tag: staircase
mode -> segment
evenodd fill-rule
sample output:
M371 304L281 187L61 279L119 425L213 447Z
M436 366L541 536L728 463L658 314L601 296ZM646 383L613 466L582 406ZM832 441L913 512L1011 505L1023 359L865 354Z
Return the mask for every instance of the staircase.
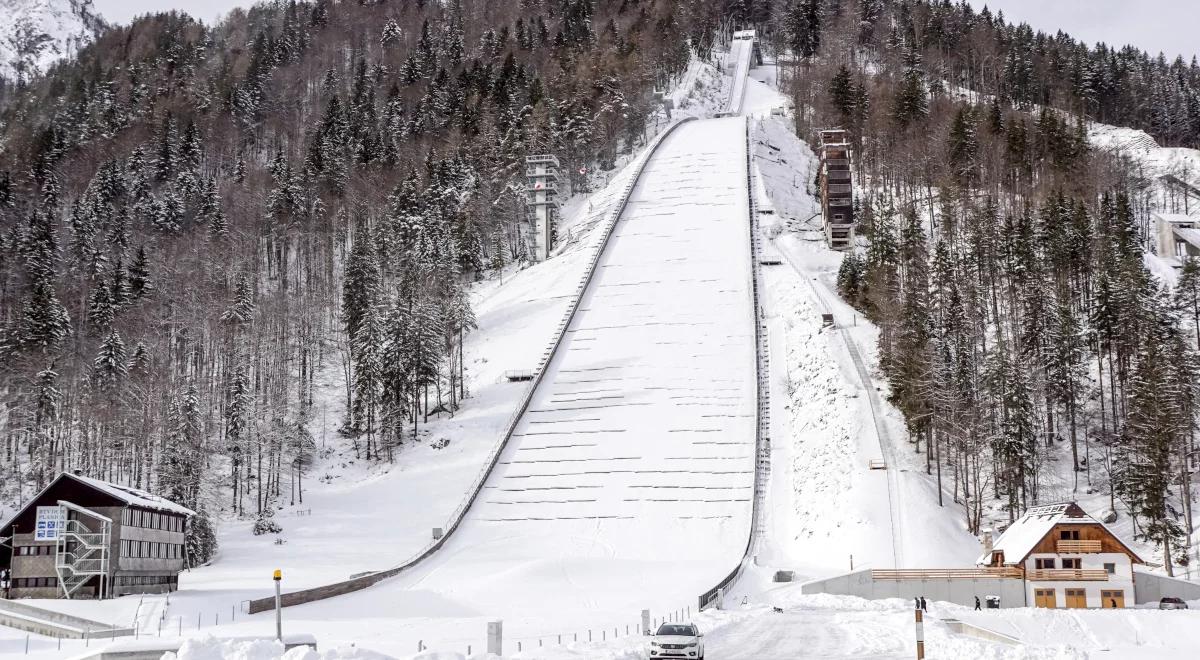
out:
M68 599L94 576L102 576L101 583L109 573L109 557L110 523L101 520L101 532L94 532L89 529L78 519L68 519L60 533L56 554L56 570L65 595Z

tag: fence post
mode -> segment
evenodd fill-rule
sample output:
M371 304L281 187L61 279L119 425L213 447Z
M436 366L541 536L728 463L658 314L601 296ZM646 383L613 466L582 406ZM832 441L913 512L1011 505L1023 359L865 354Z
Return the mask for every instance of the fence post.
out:
M497 655L502 655L502 620L488 622L487 645L487 652Z
M915 614L916 653L917 660L923 660L925 656L924 649L923 622L923 612L919 609L915 609Z

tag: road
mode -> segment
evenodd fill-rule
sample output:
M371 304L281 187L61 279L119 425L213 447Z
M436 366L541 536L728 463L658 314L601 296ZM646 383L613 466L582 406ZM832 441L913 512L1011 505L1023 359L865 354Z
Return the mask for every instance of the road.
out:
M851 658L862 659L907 658L912 656L894 626L884 622L879 612L846 612L798 609L777 613L768 613L717 629L706 637L706 660L783 660Z

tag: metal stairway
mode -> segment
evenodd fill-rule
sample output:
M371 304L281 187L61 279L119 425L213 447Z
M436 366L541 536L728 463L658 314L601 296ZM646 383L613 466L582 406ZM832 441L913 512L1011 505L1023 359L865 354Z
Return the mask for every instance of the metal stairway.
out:
M55 566L64 595L69 599L85 584L95 576L101 576L101 586L97 597L103 597L104 585L109 574L111 522L106 519L99 520L101 531L95 532L91 530L78 519L68 519L61 531L56 548L56 562Z

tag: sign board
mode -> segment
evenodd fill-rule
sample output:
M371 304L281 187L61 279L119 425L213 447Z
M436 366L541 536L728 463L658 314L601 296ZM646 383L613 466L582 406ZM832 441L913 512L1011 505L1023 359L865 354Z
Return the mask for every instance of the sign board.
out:
M64 507L58 506L37 506L36 523L34 535L34 541L45 541L58 540L61 531L65 525L66 519L66 511Z

